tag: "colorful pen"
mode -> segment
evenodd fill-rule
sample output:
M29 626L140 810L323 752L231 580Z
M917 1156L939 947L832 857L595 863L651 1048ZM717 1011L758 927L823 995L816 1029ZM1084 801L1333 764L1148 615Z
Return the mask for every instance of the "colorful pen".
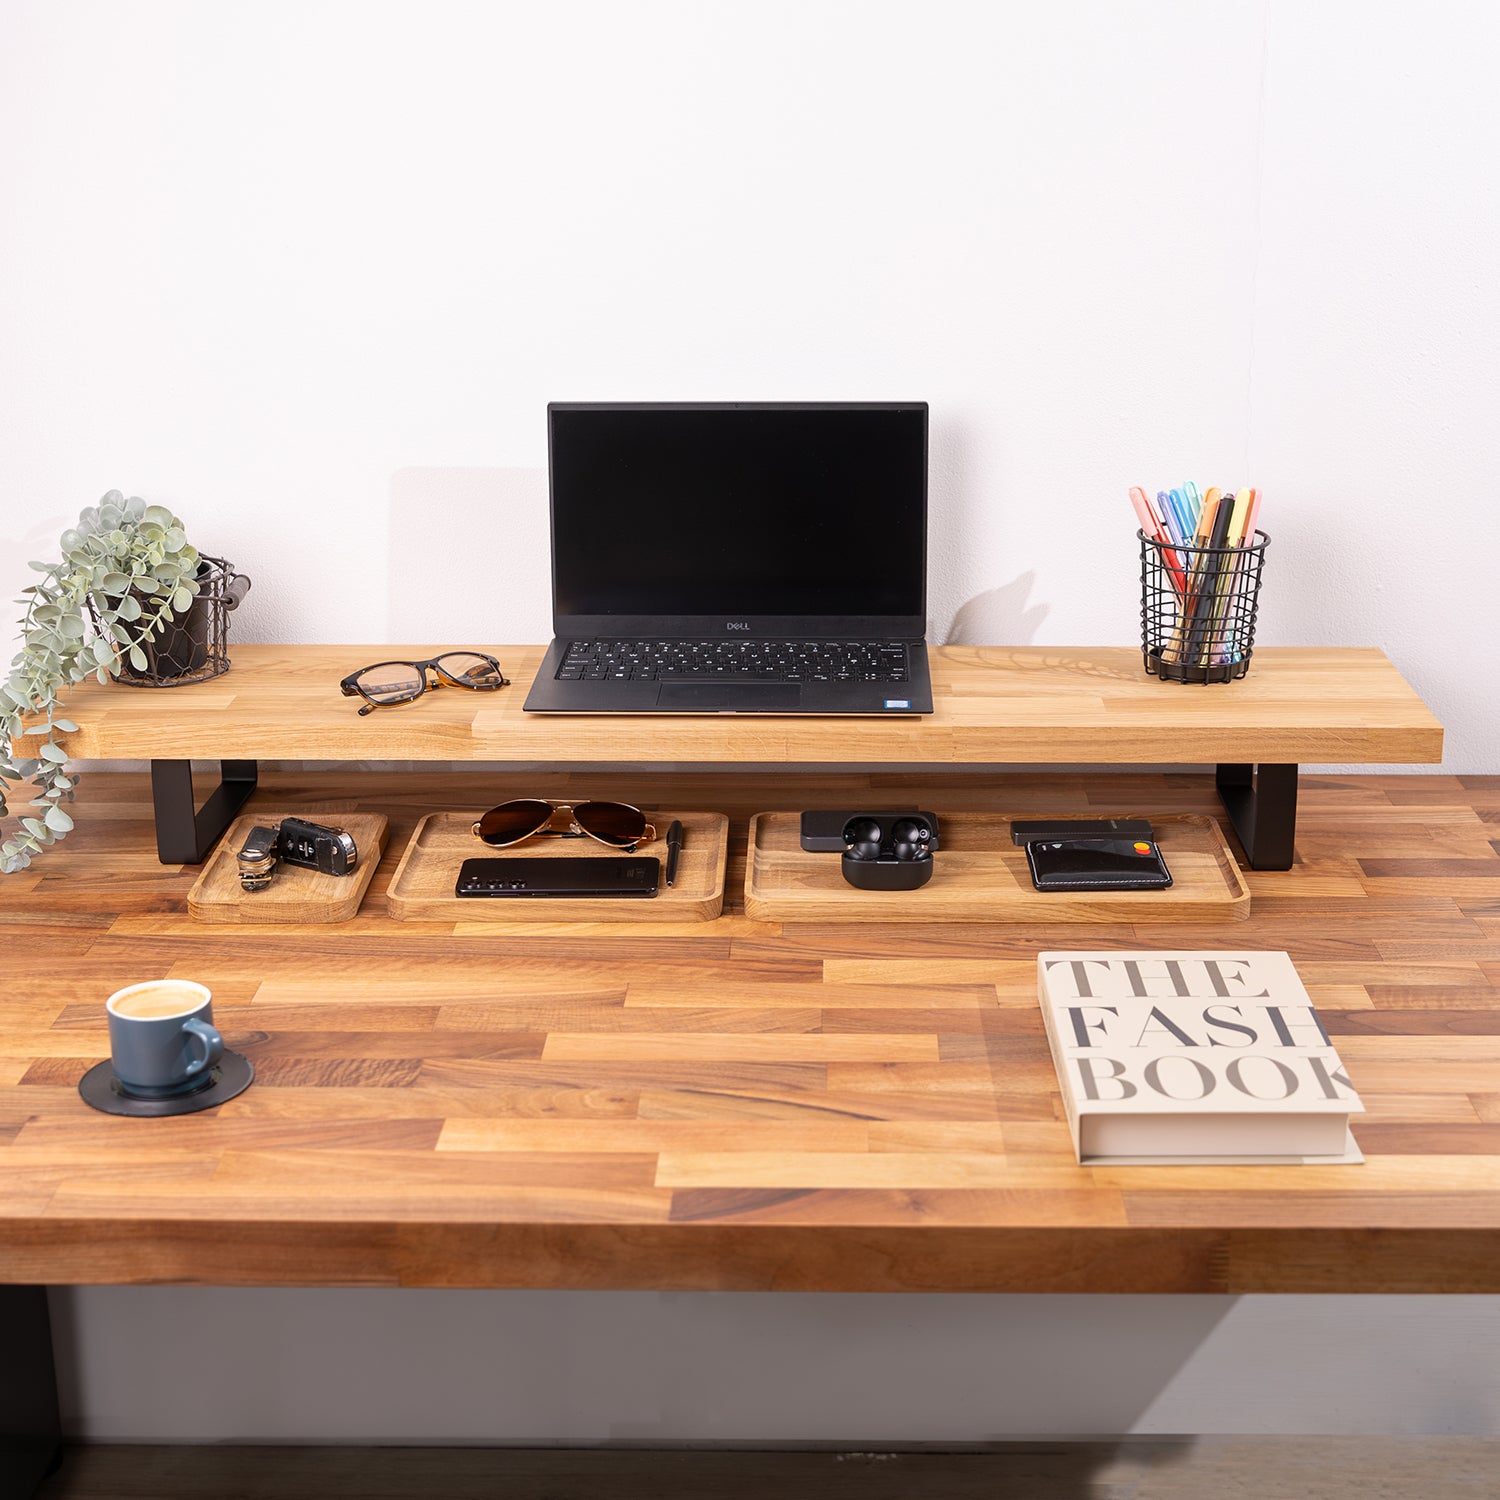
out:
M1172 547L1173 540L1167 527L1142 488L1137 486L1130 489L1130 498L1140 524L1140 529L1144 535L1160 545L1162 559L1180 596L1186 589L1186 579L1180 558Z

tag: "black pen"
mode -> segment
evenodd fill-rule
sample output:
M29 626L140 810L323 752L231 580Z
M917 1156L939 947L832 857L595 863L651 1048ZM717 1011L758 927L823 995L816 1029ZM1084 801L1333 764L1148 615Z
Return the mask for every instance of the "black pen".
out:
M669 888L674 885L679 855L682 845L682 823L675 819L670 825L666 833L667 857L665 872L665 883Z

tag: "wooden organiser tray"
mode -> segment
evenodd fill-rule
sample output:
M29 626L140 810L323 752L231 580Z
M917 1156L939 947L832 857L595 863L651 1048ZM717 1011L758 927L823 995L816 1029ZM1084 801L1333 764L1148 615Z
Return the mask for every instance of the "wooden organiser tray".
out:
M472 836L472 825L482 809L469 813L430 813L417 825L390 883L387 897L390 916L404 921L554 922L564 920L631 923L712 920L723 908L729 820L723 813L651 811L647 816L659 835L653 842L640 845L636 852L662 860L663 876L657 897L649 899L584 898L498 899L455 897L453 890L463 860L476 857L561 857L596 854L601 858L613 857L605 847L587 838L536 837L506 850L489 849ZM675 886L665 886L666 830L675 817L683 824L683 840Z
M276 924L339 923L354 917L379 863L386 839L388 818L379 814L300 809L258 812L237 817L219 843L187 897L190 915L200 921L216 923ZM269 886L259 892L245 892L238 877L236 854L254 825L276 823L286 816L295 816L341 828L354 839L359 858L354 874L337 877L282 863Z
M800 848L800 812L772 812L755 815L750 825L745 894L746 914L756 920L1001 923L1038 920L1063 923L1212 921L1245 920L1250 914L1250 891L1216 821L1208 816L1179 814L1151 816L1155 836L1174 880L1171 887L1157 891L1041 893L1032 886L1025 849L1011 844L1010 815L966 813L939 817L941 844L930 883L914 892L873 892L856 889L843 880L838 853L809 853Z

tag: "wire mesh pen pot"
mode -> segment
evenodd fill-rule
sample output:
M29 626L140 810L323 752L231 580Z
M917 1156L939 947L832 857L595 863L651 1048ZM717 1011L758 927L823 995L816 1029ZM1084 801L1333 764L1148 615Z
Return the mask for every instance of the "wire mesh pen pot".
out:
M241 603L252 583L248 576L239 574L226 559L201 555L196 578L199 590L187 611L177 617L142 648L147 666L138 669L122 656L115 680L134 687L171 687L209 680L228 671L230 664L227 652L228 615Z
M1142 646L1144 671L1165 680L1200 683L1225 682L1245 676L1251 662L1264 557L1270 537L1257 529L1252 545L1237 547L1162 544L1140 532L1142 603Z

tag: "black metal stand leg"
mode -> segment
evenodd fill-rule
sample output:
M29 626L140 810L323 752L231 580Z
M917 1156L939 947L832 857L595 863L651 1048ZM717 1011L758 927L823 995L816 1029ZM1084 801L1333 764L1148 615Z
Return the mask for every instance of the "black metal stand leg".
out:
M1219 763L1216 773L1216 787L1252 869L1285 870L1293 866L1298 764L1265 764Z
M224 760L220 762L221 782L199 811L194 808L190 760L153 760L151 764L153 797L159 859L163 864L195 864L203 861L257 785L258 767L255 760Z
M61 1427L45 1287L33 1286L0 1286L0 1411L0 1495L30 1500L48 1474L54 1472L61 1460Z

